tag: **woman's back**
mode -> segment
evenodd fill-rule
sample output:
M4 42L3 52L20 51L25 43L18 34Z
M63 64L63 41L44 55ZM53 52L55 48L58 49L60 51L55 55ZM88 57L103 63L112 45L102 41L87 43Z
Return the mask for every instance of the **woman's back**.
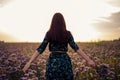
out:
M70 31L67 32L68 38L69 39L63 42L60 42L50 41L46 38L48 37L46 35L42 43L37 49L41 54L45 49L48 43L49 43L49 51L54 52L52 51L56 52L54 51L60 51L67 52L68 50L68 44L70 44L70 45L75 51L79 48L75 42L74 43L74 39L71 33L70 32Z

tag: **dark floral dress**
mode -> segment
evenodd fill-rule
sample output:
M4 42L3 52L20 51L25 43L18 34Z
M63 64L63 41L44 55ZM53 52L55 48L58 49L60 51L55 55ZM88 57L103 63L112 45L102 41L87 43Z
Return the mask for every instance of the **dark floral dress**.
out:
M79 48L75 42L74 43L74 39L71 33L69 31L68 33L69 37L68 42L62 43L49 42L46 38L46 36L44 39L42 43L37 49L38 52L41 53L44 51L48 43L49 43L49 49L51 52L51 53L48 59L46 66L46 80L73 80L74 76L73 78L73 74L71 60L67 53L68 49L68 44L70 44L70 46L75 50L73 51L77 51Z

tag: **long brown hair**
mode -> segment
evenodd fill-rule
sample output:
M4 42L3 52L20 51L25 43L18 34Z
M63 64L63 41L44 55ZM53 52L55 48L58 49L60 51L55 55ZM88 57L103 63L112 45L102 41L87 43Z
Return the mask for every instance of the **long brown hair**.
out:
M52 19L52 21L50 27L50 28L47 33L47 39L51 42L59 42L57 43L66 42L68 39L68 33L67 35L68 31L66 29L66 25L63 15L60 13L55 13Z

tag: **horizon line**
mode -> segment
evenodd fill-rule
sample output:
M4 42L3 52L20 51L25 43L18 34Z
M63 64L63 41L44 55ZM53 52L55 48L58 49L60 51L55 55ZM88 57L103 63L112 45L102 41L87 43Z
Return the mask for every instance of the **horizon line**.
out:
M0 43L42 43L42 41L8 41L0 40ZM96 42L109 41L113 41L120 40L120 38L116 38L118 39L108 40L96 40L84 41L74 41L77 43L82 42L80 43L84 43L85 41L85 43L90 42Z

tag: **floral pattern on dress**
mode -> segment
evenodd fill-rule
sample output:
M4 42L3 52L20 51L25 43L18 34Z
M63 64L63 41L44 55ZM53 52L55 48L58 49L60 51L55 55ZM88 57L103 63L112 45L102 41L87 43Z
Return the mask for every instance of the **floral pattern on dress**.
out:
M67 53L68 49L68 44L70 44L70 46L75 50L73 51L77 51L79 48L75 42L74 43L74 39L71 33L69 31L68 33L69 37L67 42L62 43L50 42L47 40L46 35L43 41L39 47L38 46L37 51L41 54L45 49L48 43L49 43L49 51L51 51L51 53L48 59L46 66L46 80L73 80L73 74L71 62L70 58ZM65 53L60 53L56 51L62 51Z
M70 58L67 53L64 53L54 52L52 53L51 53L48 59L46 66L46 80L73 80L73 74L71 62Z

